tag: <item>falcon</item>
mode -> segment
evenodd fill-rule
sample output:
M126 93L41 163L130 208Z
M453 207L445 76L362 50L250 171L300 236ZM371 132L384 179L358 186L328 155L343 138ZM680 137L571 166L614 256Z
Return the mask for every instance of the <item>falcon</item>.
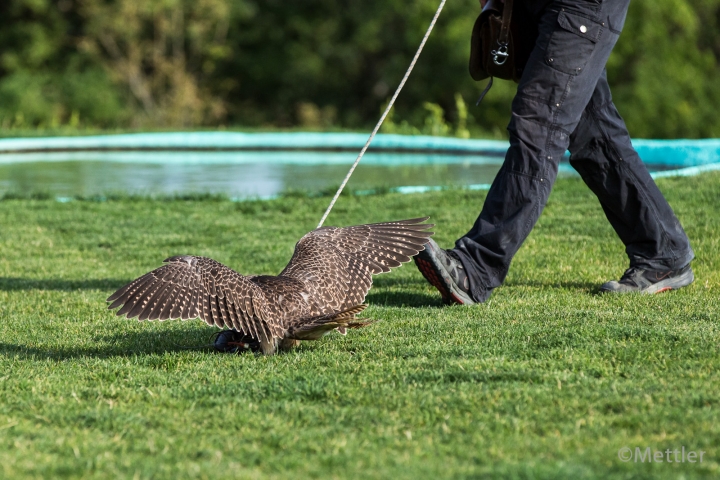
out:
M278 276L255 275L245 276L210 258L195 256L174 256L165 260L164 265L136 279L119 289L107 299L110 309L120 308L116 315L141 320L202 319L209 325L227 329L231 335L235 332L245 340L244 346L252 343L267 356L298 345L300 340L316 340L334 329L345 335L347 329L362 327L372 322L355 317L368 306L362 303L372 284L372 275L388 272L406 262L423 249L433 232L426 231L435 225L424 223L429 217L344 227L322 227L308 233L297 242L291 261Z

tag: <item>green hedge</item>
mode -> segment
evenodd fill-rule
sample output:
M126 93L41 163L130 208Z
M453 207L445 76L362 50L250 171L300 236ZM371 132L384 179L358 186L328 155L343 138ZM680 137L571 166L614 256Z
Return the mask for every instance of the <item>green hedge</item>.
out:
M394 1L305 0L299 3L274 0L10 0L0 4L0 127L5 130L64 126L142 129L234 126L317 129L366 128L374 123L405 70L437 5L437 0ZM720 0L634 0L620 41L607 67L615 99L634 137L720 137L720 87ZM477 0L452 0L447 5L421 59L398 102L390 129L396 131L504 136L514 84L500 81L480 108L469 107L465 116L462 103L472 104L484 85L473 82L467 72L470 28L479 9Z

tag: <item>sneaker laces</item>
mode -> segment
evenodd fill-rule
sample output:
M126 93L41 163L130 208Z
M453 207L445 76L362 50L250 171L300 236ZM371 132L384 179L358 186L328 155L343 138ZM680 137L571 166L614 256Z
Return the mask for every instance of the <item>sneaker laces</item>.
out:
M636 274L645 270L637 266L632 266L626 270L622 276L618 283L625 284L629 284L629 285L637 287L638 285L634 278Z
M445 251L448 257L454 260L454 264L448 265L453 267L450 273L457 286L464 290L465 292L469 292L470 289L469 284L469 279L459 255L454 250L450 249Z

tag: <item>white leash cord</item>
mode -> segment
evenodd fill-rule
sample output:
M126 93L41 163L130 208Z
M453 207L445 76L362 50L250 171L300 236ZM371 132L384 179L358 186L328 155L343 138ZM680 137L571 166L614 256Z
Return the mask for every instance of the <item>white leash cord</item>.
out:
M321 228L326 219L357 166L380 128L412 71L437 20L447 0L441 0L440 4L418 49L412 61L399 85L378 122L372 132L357 158L344 179L316 228Z

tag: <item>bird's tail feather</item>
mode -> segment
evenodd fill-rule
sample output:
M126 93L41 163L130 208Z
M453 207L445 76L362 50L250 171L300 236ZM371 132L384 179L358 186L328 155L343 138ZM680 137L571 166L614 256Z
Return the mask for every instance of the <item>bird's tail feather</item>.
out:
M288 337L300 340L313 340L318 339L331 330L336 329L342 334L346 334L348 328L360 328L368 325L374 322L373 320L361 319L356 319L355 315L363 311L368 305L360 304L339 312L303 319L298 321L288 329Z

